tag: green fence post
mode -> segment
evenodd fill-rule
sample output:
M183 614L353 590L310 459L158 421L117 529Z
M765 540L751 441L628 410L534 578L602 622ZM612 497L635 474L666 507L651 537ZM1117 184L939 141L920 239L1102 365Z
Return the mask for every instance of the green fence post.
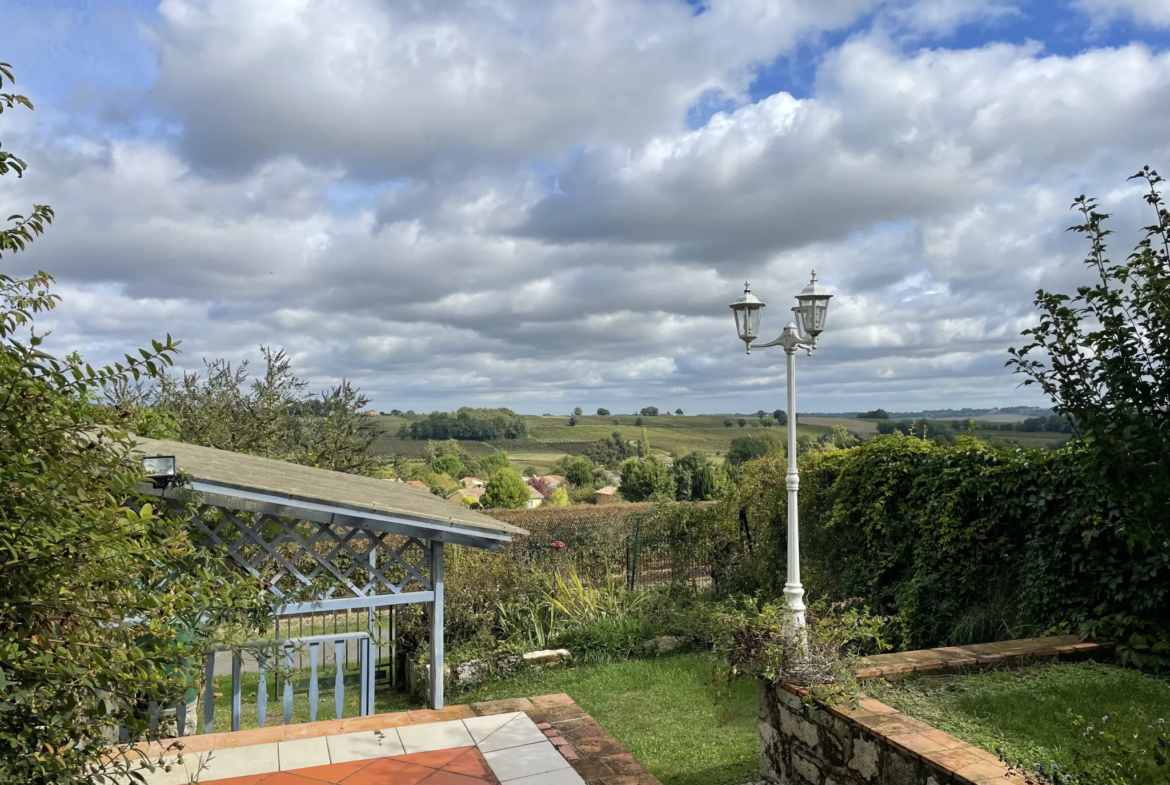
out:
M641 517L636 518L636 524L631 562L630 581L630 589L633 590L636 585L637 565L639 552L641 521Z

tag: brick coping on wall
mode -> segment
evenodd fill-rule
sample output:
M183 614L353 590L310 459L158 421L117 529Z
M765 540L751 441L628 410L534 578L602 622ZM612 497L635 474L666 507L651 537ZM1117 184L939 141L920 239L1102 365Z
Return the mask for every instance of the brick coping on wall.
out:
M905 714L877 700L861 695L857 708L816 702L816 707L864 732L879 742L886 744L912 760L921 761L939 773L941 782L951 782L963 785L989 785L993 783L1025 783L1023 777L1012 775L996 756ZM1112 649L1113 643L1084 643L1078 636L1068 635L877 655L864 659L855 670L859 679L884 678L895 682L913 673L928 675L971 672L995 667L1021 667L1045 661L1089 659L1103 655ZM809 696L809 689L781 683L777 688L803 701Z
M119 753L131 757L149 757L152 761L161 756L181 752L191 753L343 734L517 712L524 712L534 721L588 785L662 785L657 779L603 728L565 693L534 697L474 703L435 710L420 710L262 728L252 730L199 735L141 745L118 747Z

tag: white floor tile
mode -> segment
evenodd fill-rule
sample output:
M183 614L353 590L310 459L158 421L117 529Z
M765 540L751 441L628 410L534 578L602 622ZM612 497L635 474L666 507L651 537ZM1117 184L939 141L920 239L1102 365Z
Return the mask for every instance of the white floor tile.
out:
M217 750L207 753L207 763L199 778L200 783L233 777L274 772L279 771L278 743L269 743Z
M283 771L292 769L326 765L331 762L327 738L321 737L278 742L278 749L280 769Z
M484 753L484 757L497 778L504 782L519 778L548 773L570 768L570 764L556 749L551 743L546 740L543 742L519 747L515 747Z
M520 716L527 716L520 712L477 717L462 720L464 724L477 744L501 728L513 719Z
M458 747L474 747L474 741L462 720L451 721L398 727L399 736L406 753L413 753L447 749Z
M164 761L164 766L155 766L153 773L144 767L139 769L139 762L135 762L133 770L141 773L147 785L187 785L198 770L201 761L207 753L188 753L183 755L183 765L178 764L175 758L170 758ZM119 777L116 781L121 785L128 785L138 781L125 777ZM170 764L171 771L164 771L165 764Z
M545 735L527 715L520 714L478 743L479 750L485 753L497 750L531 744L548 740Z
M585 781L573 770L570 768L503 781L501 785L585 785Z
M364 731L327 737L330 763L338 763L404 754L404 750L397 733L397 729L389 728L378 731Z

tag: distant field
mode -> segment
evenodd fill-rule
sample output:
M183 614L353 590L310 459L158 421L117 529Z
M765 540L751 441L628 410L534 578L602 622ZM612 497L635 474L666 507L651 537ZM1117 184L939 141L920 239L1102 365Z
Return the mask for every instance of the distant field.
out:
M849 432L858 434L871 435L877 434L877 420L863 420L855 418L837 417L802 417L798 421L803 425L811 425L829 427L836 425L844 425Z
M383 438L378 438L372 443L371 450L374 454L383 455L394 455L413 460L426 460L429 454L429 441L423 440L410 440ZM464 440L458 443L471 457L480 458L496 453L496 449L486 442L468 441Z
M779 439L786 439L786 429L781 427L766 429L750 427L751 422L759 422L754 418L744 418L750 426L741 428L734 424L730 429L723 424L725 419L739 420L720 416L659 416L642 418L652 450L658 452L669 453L676 449L701 450L710 454L726 452L734 438L768 429ZM614 431L621 433L624 440L640 439L642 428L634 425L637 418L632 416L618 416L619 425L614 425L612 416L587 415L578 418L577 426L568 426L568 417L526 417L530 437L545 443L562 447L564 452L574 452L572 442L590 443L609 436ZM830 430L828 426L802 424L798 428L798 435L820 436Z
M513 468L521 472L525 469L531 467L542 473L548 473L556 461L565 456L561 454L551 453L514 453L508 452L509 460Z
M568 417L525 416L530 436L523 439L486 442L460 441L461 445L477 458L498 451L506 451L514 463L540 468L549 465L563 455L579 455L590 444L617 432L627 441L639 440L644 426L653 452L667 454L677 450L699 450L713 456L726 452L734 438L767 430L779 440L786 439L786 427L762 429L755 417L744 417L748 426L741 428L736 424L729 428L724 425L725 418L737 423L739 417L709 416L669 416L643 417L643 427L635 426L636 416L586 416L577 417L578 425L568 426ZM410 422L409 418L374 416L375 425L387 435L375 441L373 449L379 454L396 455L415 460L426 459L428 446L426 441L401 440L393 437L402 424ZM798 435L819 436L829 432L831 425L845 418L818 418L817 422L798 426ZM871 433L871 423L849 421L854 432Z
M993 431L977 430L977 437L990 444L1016 444L1023 447L1048 448L1054 448L1063 445L1072 437L1068 434L1041 432Z
M1023 422L1034 415L1016 414L987 414L972 417L962 418L956 418L961 420L968 419L972 419L976 421L980 421L1000 423L1012 423Z

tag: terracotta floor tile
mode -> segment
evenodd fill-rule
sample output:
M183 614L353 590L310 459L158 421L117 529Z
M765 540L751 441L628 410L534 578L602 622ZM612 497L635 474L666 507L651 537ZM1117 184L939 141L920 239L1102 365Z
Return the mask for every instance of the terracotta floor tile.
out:
M248 775L239 777L216 780L217 785L256 785L271 774L262 774Z
M468 719L477 716L468 705L456 705L437 710L426 709L420 710L413 710L408 713L411 721L415 724L454 720Z
M374 759L360 760L291 770L296 774L316 780L331 783L336 783L368 766Z
M437 769L441 769L458 757L473 749L469 747L447 749L394 756L394 760Z
M347 733L368 730L384 729L388 728L406 726L411 724L411 717L406 713L394 713L352 718L343 720L341 730L336 732Z
M285 727L285 740L294 740L333 735L343 733L343 721L332 720L309 723L296 724Z
M434 769L401 762L388 758L382 758L375 761L360 771L342 780L343 785L416 785L432 774L436 773Z
M443 771L438 771L433 774L422 782L422 785L485 785L488 781L482 778L469 776Z
M478 777L486 777L489 773L486 762L478 750L472 749L465 752L443 767L444 771Z
M301 776L292 772L279 772L267 775L261 780L257 781L259 785L320 785L320 781L306 777Z
M221 748L226 749L285 741L285 726L279 726L255 729L226 734L222 742Z

